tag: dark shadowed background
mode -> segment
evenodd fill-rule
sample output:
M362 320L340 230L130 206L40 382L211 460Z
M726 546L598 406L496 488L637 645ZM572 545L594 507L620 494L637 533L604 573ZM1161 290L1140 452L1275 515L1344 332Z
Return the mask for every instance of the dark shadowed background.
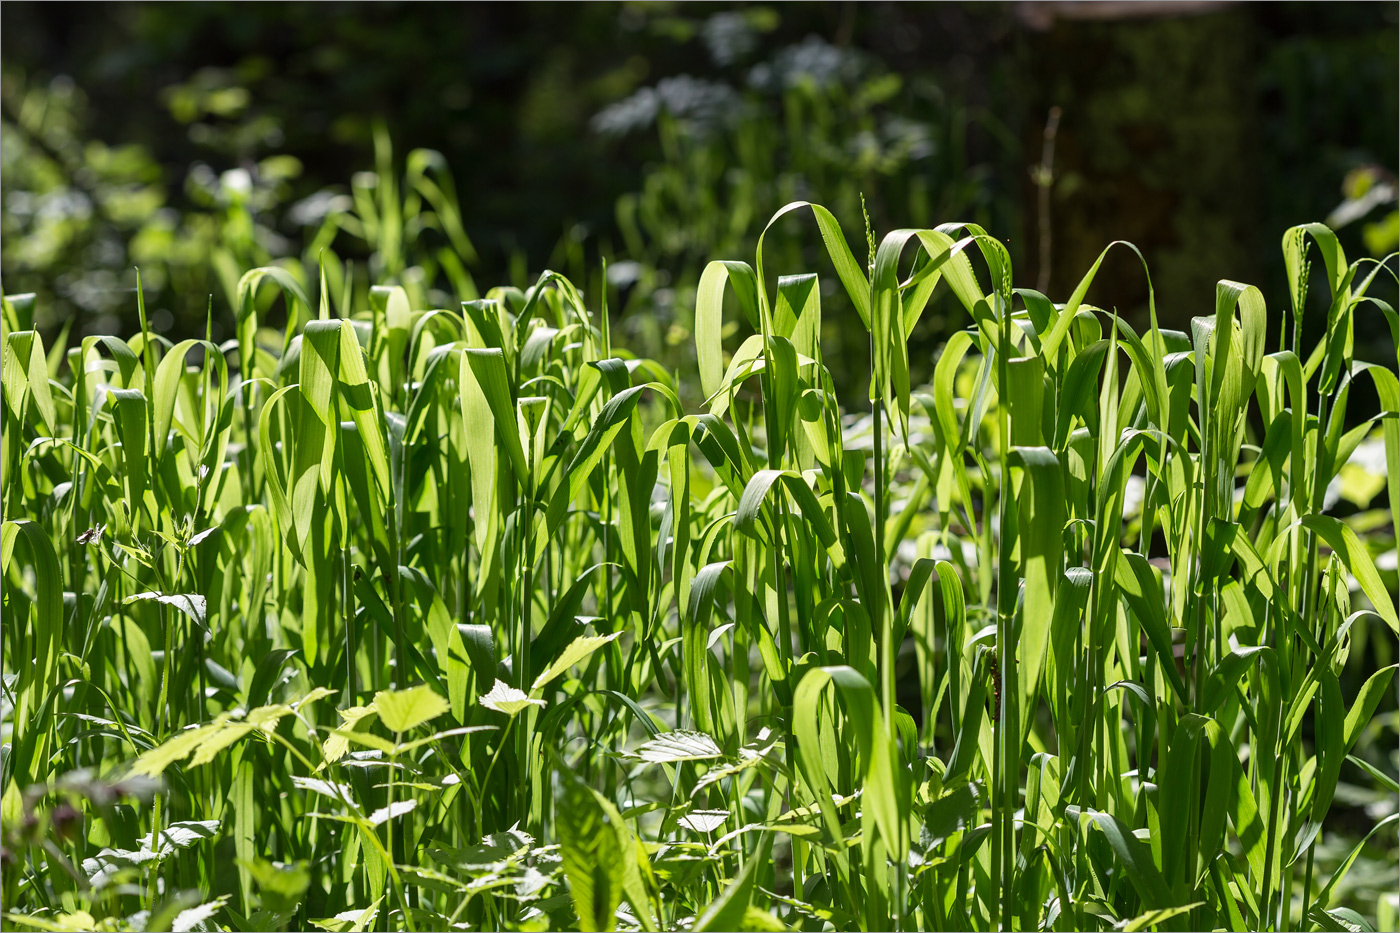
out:
M96 332L134 329L133 266L139 264L157 327L179 335L203 331L211 294L215 336L230 334L229 294L241 268L281 261L313 280L324 247L345 263L352 289L386 260L359 207L419 147L441 152L454 183L468 246L456 278L435 257L447 235L411 241L398 276L422 286L424 300L450 305L476 286L530 282L546 265L567 272L599 298L606 257L612 309L640 352L687 349L695 280L709 258L749 258L767 216L794 197L827 203L860 253L862 194L876 230L970 219L1010 242L1018 281L1063 300L1109 240L1130 239L1146 254L1165 327L1213 310L1214 281L1229 277L1260 284L1274 309L1284 302L1279 240L1288 224L1332 218L1350 256L1387 253L1396 246L1397 8L1393 3L782 4L77 4L6 2L3 7L3 283L7 293L37 291L42 325ZM1127 251L1111 255L1090 300L1138 316L1146 308L1146 280ZM828 269L813 231L794 220L770 235L773 270ZM959 320L933 309L914 338L915 367ZM1358 320L1358 341L1392 357L1383 323ZM829 327L839 329L842 296L830 289Z

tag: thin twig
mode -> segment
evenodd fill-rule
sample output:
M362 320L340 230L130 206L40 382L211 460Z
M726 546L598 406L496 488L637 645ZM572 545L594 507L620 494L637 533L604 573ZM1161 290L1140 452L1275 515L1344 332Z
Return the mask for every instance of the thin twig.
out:
M1049 292L1052 246L1051 207L1051 189L1054 181L1053 166L1056 137L1062 112L1060 106L1051 106L1043 134L1042 158L1038 167L1032 171L1038 190L1038 210L1039 244L1038 271L1036 289L1043 294Z

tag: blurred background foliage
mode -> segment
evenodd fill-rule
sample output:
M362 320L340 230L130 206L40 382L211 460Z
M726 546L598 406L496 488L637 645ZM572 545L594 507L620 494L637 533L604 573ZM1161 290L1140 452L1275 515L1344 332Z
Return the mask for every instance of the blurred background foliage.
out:
M675 366L687 365L695 284L707 259L747 257L775 208L800 197L828 204L859 243L864 202L876 230L970 219L1010 241L1019 281L1063 299L1110 238L1130 239L1144 249L1166 327L1209 311L1216 279L1256 281L1281 308L1278 234L1290 224L1324 217L1340 227L1348 253L1384 255L1396 246L1397 20L1395 4L614 4L61 4L8 2L3 6L0 270L7 293L37 291L41 326L85 333L132 332L134 267L139 265L157 329L176 337L203 333L212 301L212 336L228 338L232 292L241 269L278 262L313 284L323 261L334 303L358 302L372 275L397 278L423 306L453 306L482 284L528 284L546 266L564 271L601 299L605 258L610 306L630 345ZM764 242L771 272L824 267L816 238L799 223L779 223ZM1141 270L1114 254L1090 299L1137 315L1148 298ZM957 322L932 307L912 340L914 376L927 375L927 355ZM826 346L840 347L844 298L829 275ZM1358 321L1358 343L1385 354L1389 335ZM865 361L843 366L847 395L864 391Z

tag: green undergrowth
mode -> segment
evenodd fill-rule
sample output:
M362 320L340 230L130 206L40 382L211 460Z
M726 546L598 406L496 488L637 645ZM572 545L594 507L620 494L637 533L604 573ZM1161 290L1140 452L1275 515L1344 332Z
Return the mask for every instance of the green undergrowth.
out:
M606 314L559 274L438 309L417 306L389 274L361 306L279 267L253 268L236 283L236 339L171 343L148 327L135 336L40 339L31 296L8 295L3 313L4 927L13 929L1361 930L1396 915L1371 867L1395 866L1397 387L1396 368L1355 358L1353 322L1397 312L1369 291L1396 274L1375 260L1348 263L1332 231L1313 223L1283 235L1290 306L1268 309L1258 288L1224 280L1188 332L1159 329L1154 305L1142 330L1089 302L1098 262L1063 303L1015 287L1007 248L974 224L896 231L852 249L833 214L798 201L769 223L813 224L831 262L814 274L736 261L710 262L699 283L693 329L698 372L673 373L612 343ZM931 385L911 385L908 339L934 292L947 289L967 315L936 358ZM820 276L838 282L856 311L840 327L869 345L860 359L823 357ZM832 371L870 373L869 408L847 413L837 404Z

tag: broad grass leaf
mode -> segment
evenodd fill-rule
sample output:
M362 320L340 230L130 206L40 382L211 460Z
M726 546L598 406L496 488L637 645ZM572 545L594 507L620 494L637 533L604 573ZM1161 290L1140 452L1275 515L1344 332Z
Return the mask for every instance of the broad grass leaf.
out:
M723 313L723 301L726 283L731 286L746 316L751 323L757 323L758 285L752 268L743 262L712 261L704 268L697 290L694 323L696 355L702 392L708 398L719 390L722 362L721 337Z
M121 458L126 497L126 519L134 527L140 527L140 517L145 505L145 494L149 485L150 463L147 457L148 440L147 429L148 406L145 396L137 389L109 389L108 394L111 401L117 436L121 444Z
M449 704L454 718L459 722L464 721L468 687L472 670L472 661L462 633L452 618L439 594L432 591L429 595L425 625L428 635L432 642L435 659L446 684Z
M44 427L50 436L56 435L57 415L49 384L48 369L41 336L34 330L13 331L7 335L4 347L3 384L6 405L14 410L22 426L24 419L26 401L32 399Z
M1206 904L1202 900L1190 903L1168 908L1147 911L1130 920L1123 923L1120 929L1125 933L1139 933L1158 926L1173 918L1187 913Z
M640 394L646 386L633 386L615 394L604 407L592 425L589 432L574 454L565 473L566 482L562 483L550 501L547 517L548 528L553 531L563 522L569 506L582 492L594 470L635 410Z
M1339 907L1325 910L1317 909L1309 912L1308 919L1317 925L1317 929L1331 933L1375 933L1375 928L1359 912L1347 907Z
M944 346L935 365L933 383L933 396L937 418L941 427L941 442L949 451L960 451L962 447L963 429L958 421L954 401L956 397L955 380L962 362L973 343L972 337L965 331L958 331L952 335Z
M279 648L267 652L258 662L249 683L244 702L245 707L254 708L263 706L273 690L288 679L285 665L301 650L293 648Z
M1246 525L1248 513L1260 508L1268 497L1275 493L1282 493L1288 483L1285 465L1289 459L1293 420L1291 410L1283 409L1268 424L1258 457L1253 463L1244 490L1241 523Z
M606 563L597 563L584 568L562 594L556 592L554 605L545 624L533 641L531 653L532 671L537 677L570 642L570 634L583 628L583 619L579 614L584 599L596 585L593 575L605 567ZM494 650L490 641L490 630L487 626L484 633L478 633L484 640L478 648L469 643L467 649L479 651L484 655L479 658L473 653L473 664L479 676L493 672L495 667ZM489 650L489 665L485 655Z
M496 478L497 460L492 409L477 378L470 354L464 351L460 357L458 380L459 398L467 457L471 479L471 499L474 516L472 524L473 536L484 560L489 564L495 544L494 529L499 520L496 506L497 486Z
M873 353L873 368L871 397L892 401L899 417L899 433L906 438L908 434L909 400L909 363L902 297L899 285L898 264L904 247L920 233L914 229L901 229L886 234L877 249L871 280L871 313L869 322Z
M1252 667L1257 665L1263 677L1260 705L1270 710L1277 719L1281 711L1272 708L1279 698L1279 674L1276 654L1270 646L1249 646L1235 649L1223 657L1207 678L1199 706L1204 709L1218 709L1233 691L1240 678Z
M556 827L563 856L563 869L575 907L580 931L609 931L615 929L615 912L621 900L623 884L621 863L624 855L616 829L590 789L567 768L563 768L564 791Z
M1394 794L1400 795L1400 783L1397 783L1396 779L1385 773L1371 763L1352 755L1346 755L1347 759L1374 779L1383 787Z
M510 377L507 372L504 354L498 349L467 349L463 352L491 414L497 443L503 445L520 485L528 483L530 473L519 434ZM469 430L483 431L483 425L469 425Z
M385 418L375 384L371 382L365 363L365 357L352 322L343 320L339 324L338 381L340 397L348 409L357 428L363 447L363 453L380 494L387 503L393 501L393 486L390 476L388 441L385 432Z
M755 472L745 487L734 516L734 525L740 532L755 536L769 493L779 481L792 497L808 527L828 551L837 569L844 568L846 555L827 513L801 473L795 471L766 469Z
M1065 508L1061 465L1053 451L1044 447L1014 447L1007 462L1025 471L1017 504L1019 512L1017 527L1020 555L1020 574L1024 582L1019 633L1015 647L1021 712L1020 733L1025 734L1035 713L1048 646L1059 581L1062 575ZM1030 374L1039 385L1041 377L1038 369Z
M910 621L916 606L919 605L929 581L936 576L937 562L930 558L922 557L917 559L911 567L898 605L898 620L895 630L896 641L902 641L903 635L910 627Z
M514 348L506 338L510 328L509 316L499 297L463 301L461 305L473 346L479 345L489 349L497 349L508 355L513 354Z
M839 223L831 212L823 206L805 201L793 201L778 209L771 217L759 238L756 250L758 277L762 280L763 241L767 232L778 219L790 212L805 207L811 207L826 249L841 282L856 309L862 323L867 330L871 328L870 286L862 267L857 261L851 251Z
M1363 371L1371 374L1380 404L1386 463L1386 480L1393 530L1400 531L1400 380L1395 373L1385 367L1356 360L1352 366L1352 376L1356 375ZM1392 326L1392 337L1395 337L1395 311L1377 300L1386 311Z
M34 604L34 622L31 629L27 610L21 620L10 615L14 610L9 591L6 595L7 621L21 624L32 639L33 657L19 659L18 698L15 711L16 722L27 722L34 716L41 697L55 685L59 652L64 628L63 576L53 544L41 525L27 518L5 522L0 528L0 574L18 573L14 565L16 545L23 540L33 568L36 597ZM37 743L47 730L26 728L24 738L15 737L16 780L41 777L29 770L36 762L31 757L42 750ZM5 590L12 590L7 582Z
M1318 703L1315 717L1314 742L1317 763L1312 783L1313 794L1309 814L1311 823L1320 828L1325 819L1337 788L1343 761L1351 757L1349 753L1365 727L1369 724L1378 705L1386 694L1397 666L1391 665L1376 672L1364 683L1355 700L1350 705L1344 701L1338 679L1324 661L1318 677ZM1376 775L1385 776L1372 766L1365 769Z
M1400 617L1367 549L1349 526L1337 519L1327 515L1306 515L1300 521L1302 526L1314 532L1328 544L1356 579L1362 591L1372 603L1376 611L1391 628L1393 632L1400 633Z
M731 567L732 561L725 560L707 564L696 573L690 589L688 602L682 617L683 673L684 688L690 700L690 707L695 724L702 733L714 729L713 706L708 674L710 621L714 604L715 592L722 574Z
M751 377L765 372L768 364L765 341L762 334L752 334L743 341L733 355L715 392L708 394L705 399L710 414L717 418L723 418L729 411L733 395L744 382Z
M945 781L951 783L963 777L969 773L979 752L979 742L983 729L989 674L988 653L980 648L972 667L970 680L965 688L954 746L949 758Z
M176 406L179 387L186 374L186 357L189 351L198 346L217 362L221 378L221 385L227 386L227 367L223 356L214 345L204 340L184 340L168 351L157 366L153 386L153 407L155 450L155 459L159 460L166 451L168 435Z
M341 321L317 320L308 323L302 337L299 378L302 395L318 419L328 426L339 419L332 408L340 369L339 365Z
M1186 688L1176 668L1169 620L1166 615L1160 575L1142 555L1123 551L1123 555L1116 568L1116 582L1118 589L1140 623L1159 662L1159 668L1180 701L1185 703L1187 699Z
M271 421L277 406L289 392L299 388L295 384L278 389L264 402L259 417L259 454L264 478L279 530L293 556L300 562L301 558L299 543L295 535L295 520L286 490L281 461L277 455L271 432Z
M563 651L535 680L531 687L531 692L539 690L602 647L618 638L623 633L619 631L609 635L593 636L584 636L574 639Z
M1176 906L1171 890L1154 863L1149 849L1115 815L1087 809L1086 815L1106 837L1113 851L1122 864L1130 881L1139 894L1145 906L1151 909L1161 909ZM1069 808L1070 816L1077 816L1078 808Z
M729 884L721 895L695 920L693 931L724 931L745 929L744 918L750 907L753 893L757 883L758 871L770 861L769 856L772 844L772 833L764 833L760 840L757 850L747 858L742 872Z
M1057 405L1054 443L1055 449L1062 449L1068 439L1074 418L1078 417L1088 422L1091 417L1089 407L1110 343L1107 339L1099 339L1075 355L1064 376Z
M1078 312L1107 254L1116 246L1124 246L1137 255L1147 275L1146 261L1136 246L1126 241L1114 241L1105 248L1082 278L1047 333L1043 335L1041 342L1041 355L1048 360L1056 359L1062 342L1069 334ZM1152 328L1156 330L1155 300L1150 278L1148 274L1149 301L1151 308Z
M1222 847L1227 814L1241 812L1234 804L1233 770L1226 759L1235 753L1215 720L1196 714L1186 714L1178 724L1161 770L1158 794L1161 829L1162 871L1167 881L1178 891L1196 885L1195 866L1185 862L1186 854L1194 848L1201 865L1208 866ZM1187 847L1188 814L1193 804L1201 808L1191 849ZM1197 791L1197 799L1193 801L1190 791L1194 774L1200 773L1206 780L1204 791ZM1202 753L1203 742L1209 751L1209 757Z
M1377 708L1386 696L1390 682L1400 665L1393 664L1374 672L1366 681L1355 699L1347 708L1343 730L1342 746L1344 751L1349 751L1354 747L1362 732L1371 722Z
M263 266L246 271L238 280L236 289L237 299L236 309L240 364L246 380L257 374L253 363L256 357L256 334L259 327L256 299L260 286L269 279L280 288L287 305L287 335L295 332L299 316L298 311L310 312L311 304L301 283L286 269L276 266Z
M897 761L898 751L886 728L875 692L866 679L849 666L813 668L799 682L793 701L793 732L796 740L800 775L815 796L831 839L838 843L844 838L831 799L833 783L821 753L821 741L818 729L818 707L827 685L834 686L856 735L865 783L864 806L871 815L887 850L901 860L905 856L897 850L908 841L902 829L907 823L910 802L906 799L903 766ZM875 841L868 834L862 844L868 856Z
M946 788L941 796L924 808L920 844L926 856L930 856L950 837L973 823L977 814L980 796L979 785L969 782L962 782L950 788Z
M812 273L784 276L779 277L777 299L774 312L775 335L790 339L797 353L816 361L820 353L821 309L820 290L817 276Z
M1013 451L1017 448L1033 449L1043 447L1046 426L1044 417L1045 375L1044 361L1039 357L1021 357L1007 360L1007 374L1010 384L1007 388L1006 397L1010 423L1010 441Z
M1351 850L1340 862L1327 882L1321 889L1309 909L1309 915L1315 910L1325 910L1329 905L1333 891L1343 879L1373 836L1400 820L1400 814L1391 814L1378 822L1371 829Z
M1311 237L1323 259L1329 289L1333 294L1340 288L1347 266L1344 252L1335 233L1325 224L1313 222L1292 226L1282 236L1282 247L1285 263L1285 268L1295 313L1301 314L1304 307L1305 289L1308 282L1306 237Z

